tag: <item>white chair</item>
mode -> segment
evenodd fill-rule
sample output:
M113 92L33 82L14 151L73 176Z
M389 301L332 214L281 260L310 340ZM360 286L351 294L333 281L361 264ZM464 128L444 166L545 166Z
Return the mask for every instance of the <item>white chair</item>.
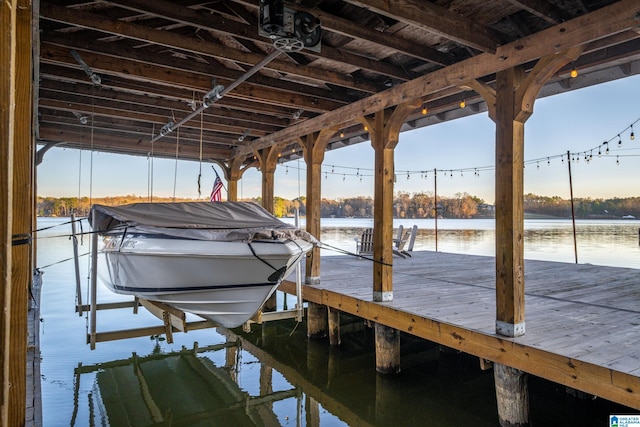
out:
M414 245L417 234L418 226L414 224L411 230L408 245L408 247L403 253L408 256L411 257L411 253L413 250Z
M373 228L366 228L360 237L355 237L354 239L356 242L356 253L359 255L367 254L366 255L373 255Z
M394 240L394 244L392 250L393 254L397 255L403 258L406 258L406 253L405 255L404 247L408 240L409 240L411 231L408 230L398 238Z

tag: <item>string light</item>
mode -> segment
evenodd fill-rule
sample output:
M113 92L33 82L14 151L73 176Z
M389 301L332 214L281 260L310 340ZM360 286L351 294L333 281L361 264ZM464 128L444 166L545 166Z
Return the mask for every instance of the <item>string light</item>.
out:
M635 138L634 132L633 129L633 125L634 124L630 125L631 131L630 136L630 140L634 140Z
M342 138L345 136L344 131L341 130L340 135L341 139Z
M551 156L546 156L547 165L550 166L552 159L560 158L563 165L565 160L565 154L567 162L572 162L579 163L581 158L588 164L593 160L593 151L597 149L597 154L600 158L603 154L608 155L610 152L609 145L617 136L619 148L621 145L621 136L628 130L630 130L630 138L635 139L633 125L640 121L640 117L625 129L618 133L611 139L589 149L583 151ZM325 165L331 168L331 172L325 171L325 179L328 179L328 173L336 174L336 168L340 174L339 168L350 169L352 172L343 173L343 181L346 181L346 175L358 177L361 183L364 176L371 177L375 173L374 169L360 168L346 166L330 165ZM464 178L464 172L473 170L474 175L479 178L481 170L493 170L495 166L486 166L484 167L466 168L443 170L433 169L434 174L437 178L438 172L453 178L453 172L460 172L460 177ZM428 174L425 170L419 171L406 170L406 181L410 180L412 173L420 173L420 177L426 180L428 179ZM522 162L523 170L528 165L532 165L535 161L538 171L540 168L540 162L544 161L544 157ZM626 157L628 155L616 155L616 164L620 164L619 156ZM394 174L394 182L397 182L398 176ZM363 170L371 172L372 174L362 173ZM295 144L292 150L295 153ZM288 173L288 165L285 172ZM256 159L255 154L252 158ZM631 155L633 158L637 155Z
M368 131L368 126L366 125L364 125L364 131Z
M465 108L466 106L466 102L464 98L460 103L460 105L459 103L460 108Z
M576 78L578 76L578 72L575 66L573 66L572 70L570 72L570 77L572 78Z
M421 111L422 115L426 115L428 111L426 105L423 105L423 107Z

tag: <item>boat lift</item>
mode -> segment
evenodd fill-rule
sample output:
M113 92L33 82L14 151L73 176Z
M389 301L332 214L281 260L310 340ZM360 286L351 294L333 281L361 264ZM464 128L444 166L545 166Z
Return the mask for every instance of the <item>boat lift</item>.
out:
M93 350L97 342L157 334L165 334L168 342L173 342L172 334L177 331L186 332L190 330L219 326L209 320L198 322L187 322L185 313L167 305L154 301L137 298L129 302L97 304L98 235L92 232L89 302L88 306L83 304L80 281L75 218L72 216L72 228L76 274L76 310L81 316L85 310L89 312L89 328L87 336L87 342ZM228 86L214 85L213 89L203 97L202 106L177 123L170 122L165 125L158 135L152 139L152 143L165 136L185 123L210 106L271 62L284 52L297 52L304 48L320 52L322 31L319 19L306 12L286 8L281 0L261 0L260 7L259 34L273 40L274 51ZM110 332L96 332L96 316L97 310L117 308L132 307L135 314L140 304L163 322L163 326ZM297 296L296 308L291 310L268 312L259 311L254 317L244 325L245 330L250 330L250 324L283 319L294 318L301 323L304 312L301 288L300 260L296 268ZM298 226L298 215L296 211L296 226Z
M97 303L97 278L98 258L100 251L98 247L98 233L91 233L91 248L90 284L87 297L89 304L83 304L83 297L80 282L80 277L78 251L78 242L75 224L75 216L72 215L72 240L75 264L76 290L76 311L81 317L84 312L88 312L88 323L87 342L92 350L95 349L96 343L121 339L164 334L168 343L173 343L173 333L221 326L214 322L206 320L187 322L185 312L165 304L137 297L130 301L106 303ZM162 321L162 325L123 330L101 332L97 332L97 310L133 308L133 313L137 314L139 306L143 307L149 312ZM296 267L296 291L297 299L295 308L291 309L269 312L258 311L251 320L247 321L243 326L245 332L250 332L252 322L260 324L270 321L286 319L294 319L298 322L302 322L304 315L304 309L302 297L302 277L300 261ZM299 218L298 211L296 211L295 222L296 227L299 227Z

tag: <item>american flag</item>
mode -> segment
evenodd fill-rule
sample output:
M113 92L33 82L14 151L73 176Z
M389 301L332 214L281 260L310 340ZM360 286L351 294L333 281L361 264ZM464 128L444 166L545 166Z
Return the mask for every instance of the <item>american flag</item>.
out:
M210 197L210 202L218 202L222 200L221 189L222 191L223 186L222 182L220 178L216 172L216 178L213 185L212 191Z

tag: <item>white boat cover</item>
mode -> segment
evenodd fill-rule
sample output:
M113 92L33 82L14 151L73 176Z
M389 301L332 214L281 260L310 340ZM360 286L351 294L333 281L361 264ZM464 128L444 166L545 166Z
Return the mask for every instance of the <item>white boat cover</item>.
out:
M101 233L120 231L148 233L197 240L238 241L249 242L258 239L301 239L315 244L319 242L308 233L278 219L259 205L249 202L180 202L178 203L138 203L118 206L92 205L89 217L89 221L94 231Z

